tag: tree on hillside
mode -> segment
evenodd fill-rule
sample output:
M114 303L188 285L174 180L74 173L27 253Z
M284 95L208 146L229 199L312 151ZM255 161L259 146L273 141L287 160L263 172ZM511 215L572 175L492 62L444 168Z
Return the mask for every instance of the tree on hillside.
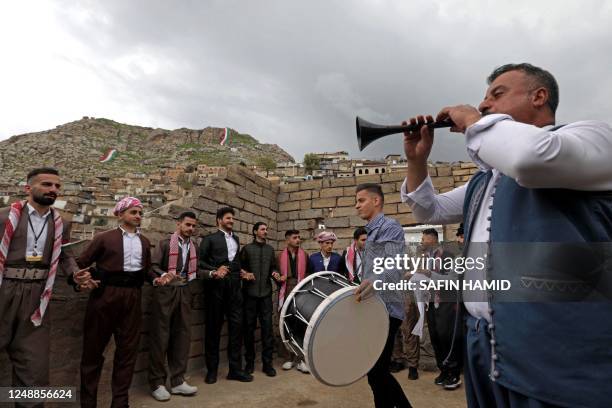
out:
M274 160L270 157L266 156L262 156L264 157L260 157L257 161L257 166L263 168L266 172L266 178L269 174L269 171L274 169L276 168L276 164Z
M318 169L320 165L320 159L316 154L312 153L308 153L304 155L303 163L305 168L306 173L311 174L313 170Z

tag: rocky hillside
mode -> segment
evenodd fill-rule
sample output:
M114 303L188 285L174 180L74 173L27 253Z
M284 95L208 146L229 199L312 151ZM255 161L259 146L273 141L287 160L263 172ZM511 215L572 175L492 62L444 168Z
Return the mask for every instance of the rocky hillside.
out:
M58 168L66 179L82 179L98 175L119 176L128 172L147 172L166 167L173 167L177 164L190 165L206 164L213 166L221 166L243 163L247 165L256 164L261 157L271 157L277 162L294 162L293 158L277 145L261 144L250 135L241 134L229 128L228 145L219 145L225 129L208 127L200 130L182 128L174 130L157 129L123 124L106 119L85 117L80 120L62 125L51 130L15 136L0 142L0 182L11 183L22 180L30 168L42 166L52 166ZM107 163L100 163L98 159L110 149L116 149L118 153L115 159Z

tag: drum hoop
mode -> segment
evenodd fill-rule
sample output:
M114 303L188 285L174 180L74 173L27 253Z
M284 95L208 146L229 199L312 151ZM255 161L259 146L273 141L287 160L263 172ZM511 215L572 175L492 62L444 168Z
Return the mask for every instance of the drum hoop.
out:
M290 302L294 301L294 294L299 292L307 283L313 280L318 277L323 276L331 275L332 276L336 275L342 277L344 276L332 271L321 271L307 276L299 282L297 284L292 291L288 294L282 307L280 313L279 320L279 324L281 339L283 344L287 345L287 342L293 339L287 339L284 332L285 324L285 316ZM308 329L310 326L310 322L307 325ZM326 301L324 299L322 303Z
M311 324L310 323L305 331L303 348L305 352L304 355L309 368L312 375L321 382L329 386L339 387L342 386L347 386L356 382L363 378L367 373L347 384L330 384L321 377L312 363L313 359L313 353L311 339L315 334L321 322L327 313L331 310L333 305L346 298L352 295L357 286L350 286L348 287L342 288L335 292L317 306L317 307L313 313ZM384 303L378 295L374 293L373 297L386 309ZM386 320L387 324L386 330L388 333L388 320Z

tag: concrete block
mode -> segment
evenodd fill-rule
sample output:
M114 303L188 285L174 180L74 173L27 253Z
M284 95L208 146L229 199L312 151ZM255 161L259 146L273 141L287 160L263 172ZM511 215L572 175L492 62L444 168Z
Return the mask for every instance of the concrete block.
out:
M331 218L328 218L324 219L324 225L328 228L344 228L349 227L349 217L335 217Z
M312 200L312 208L332 208L336 206L336 198L318 198L320 199L316 199Z
M299 202L297 201L289 201L291 202L286 202L279 204L279 210L280 212L287 211L299 210Z
M295 201L311 199L312 195L312 191L310 190L304 190L306 191L301 191L293 192L289 194L289 198L291 201Z
M323 198L334 197L338 197L343 195L343 187L336 187L334 188L325 188L320 191L320 197Z
M337 200L337 206L339 207L350 206L354 207L356 203L355 196L350 196L348 197L339 197Z

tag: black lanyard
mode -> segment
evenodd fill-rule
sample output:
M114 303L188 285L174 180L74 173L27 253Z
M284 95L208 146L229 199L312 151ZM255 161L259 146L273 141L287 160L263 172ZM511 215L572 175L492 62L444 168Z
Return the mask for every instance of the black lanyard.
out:
M37 249L37 245L38 241L42 235L45 230L47 226L48 221L46 217L44 220L44 224L39 233L36 233L35 229L34 228L30 217L28 217L28 222L32 232L34 235L34 247L33 256L38 256Z

